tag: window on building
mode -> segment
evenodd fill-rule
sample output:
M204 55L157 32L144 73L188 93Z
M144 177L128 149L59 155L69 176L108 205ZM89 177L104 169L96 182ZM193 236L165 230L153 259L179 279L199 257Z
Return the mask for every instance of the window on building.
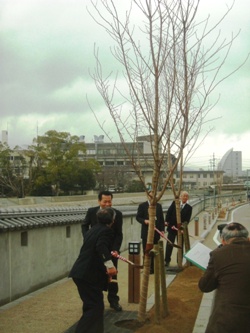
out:
M124 161L117 161L117 165L124 165Z
M66 226L66 238L70 238L71 236L71 227L70 226Z
M117 155L125 155L126 153L124 149L117 149Z
M87 150L86 154L87 152L87 155L95 155L96 154L96 150L94 149L91 149Z
M22 232L21 233L21 246L28 246L28 232L26 231Z
M105 165L108 166L113 166L114 165L114 161L105 161Z

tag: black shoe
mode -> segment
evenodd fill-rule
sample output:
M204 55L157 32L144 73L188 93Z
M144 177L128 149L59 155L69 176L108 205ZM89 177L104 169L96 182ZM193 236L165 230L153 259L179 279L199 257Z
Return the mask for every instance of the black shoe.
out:
M121 306L118 302L112 302L114 303L110 303L110 307L115 310L115 311L120 312L122 311L122 307Z
M165 266L168 267L169 267L170 263L171 262L165 262Z

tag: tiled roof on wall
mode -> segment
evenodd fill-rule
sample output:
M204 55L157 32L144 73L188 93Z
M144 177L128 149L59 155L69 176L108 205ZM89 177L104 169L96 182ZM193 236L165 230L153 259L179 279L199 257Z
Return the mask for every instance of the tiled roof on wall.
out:
M0 208L0 232L37 228L54 226L59 225L67 225L81 223L85 216L86 212L86 208L78 206L65 207L61 206L57 207L34 207L26 208L22 207L6 208Z

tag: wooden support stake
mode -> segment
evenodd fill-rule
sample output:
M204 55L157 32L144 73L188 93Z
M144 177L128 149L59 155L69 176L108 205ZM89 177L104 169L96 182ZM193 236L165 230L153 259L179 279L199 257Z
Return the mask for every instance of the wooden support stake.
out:
M169 314L168 307L167 298L167 294L166 275L165 270L164 251L164 244L162 240L161 239L158 243L159 247L160 267L161 286L162 302L162 317L164 318Z

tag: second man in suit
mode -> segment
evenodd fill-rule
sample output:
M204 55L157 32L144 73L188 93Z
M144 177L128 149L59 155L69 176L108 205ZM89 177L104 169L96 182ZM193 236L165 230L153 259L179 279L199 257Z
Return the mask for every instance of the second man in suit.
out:
M168 239L173 243L174 243L177 235L177 223L176 208L175 201L173 201L169 207L166 216L166 222L168 234ZM192 206L188 204L189 195L187 191L182 191L180 197L181 219L181 223L185 222L189 223L191 218L192 212ZM165 262L165 266L169 266L171 259L172 252L173 248L172 245L168 242L166 243Z
M97 222L96 214L99 209L103 209L105 208L112 207L112 203L113 195L110 191L101 191L98 195L98 206L89 208L87 212L84 220L82 224L82 233L84 238L90 228L94 226ZM122 213L118 210L114 209L115 213L115 218L114 222L112 226L113 234L112 251L119 253L123 238L122 226L123 224L123 218ZM113 282L110 282L108 286L108 295L107 297L111 307L116 311L122 311L122 307L119 303L118 289L118 285L117 281ZM112 260L117 270L118 259L113 257ZM118 278L115 275L114 280Z
M136 219L141 225L141 235L143 250L144 255L147 242L148 229L149 221L149 211L148 213L149 206L149 202L148 200L144 202L140 204L139 204L137 212ZM160 203L157 203L156 208L156 213L155 226L158 230L163 231L164 231L164 217L162 207ZM156 245L160 238L160 236L155 230L154 239L154 245L155 243ZM153 257L151 261L150 273L153 274L154 272L154 262Z

